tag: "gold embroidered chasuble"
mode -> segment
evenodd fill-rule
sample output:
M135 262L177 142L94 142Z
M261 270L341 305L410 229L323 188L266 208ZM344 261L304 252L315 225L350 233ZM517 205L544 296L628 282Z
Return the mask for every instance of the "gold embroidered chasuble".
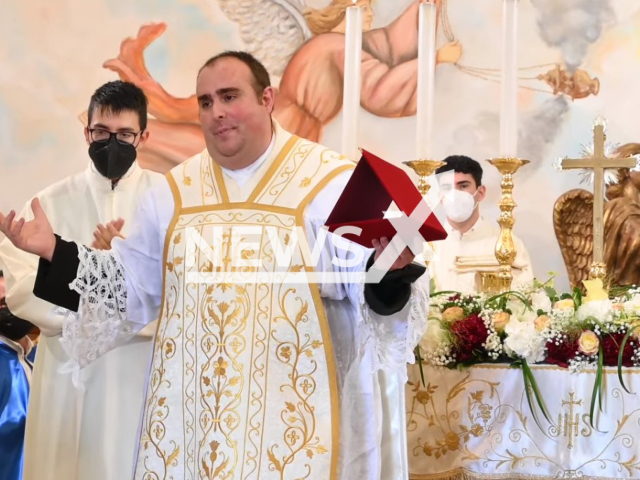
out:
M164 292L143 416L135 472L135 480L170 479L337 479L338 445L338 396L333 347L318 288L313 284L251 281L247 283L193 282L194 274L210 278L230 267L236 253L247 261L258 260L260 267L242 267L248 272L305 272L313 268L305 262L298 240L288 265L276 264L274 246L267 231L276 232L281 245L288 245L294 226L304 230L303 213L306 206L329 181L354 165L339 155L319 145L291 135L277 127L273 149L245 189L229 180L205 151L167 174L177 208L167 234L164 257ZM187 236L194 231L204 239L216 238L211 251L223 260L215 264L203 249L188 249ZM240 227L258 227L251 239L256 248L237 251L239 241L248 241Z

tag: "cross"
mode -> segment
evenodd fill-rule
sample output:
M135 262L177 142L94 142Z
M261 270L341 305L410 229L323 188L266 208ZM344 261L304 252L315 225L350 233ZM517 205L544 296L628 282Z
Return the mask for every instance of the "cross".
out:
M574 401L574 394L573 390L570 394L569 401L562 400L562 406L569 406L569 414L565 413L565 424L564 433L565 437L569 437L568 449L573 447L573 437L578 437L579 416L577 412L575 415L575 420L573 420L574 412L574 406L582 406L582 400ZM559 428L560 430L562 421L559 421ZM559 420L561 420L561 414L559 414Z
M572 390L569 394L569 400L562 400L562 407L569 406L569 412L563 414L562 412L558 413L558 421L557 426L553 428L550 432L553 437L558 437L562 435L569 438L568 448L573 448L574 444L574 437L578 437L579 417L580 419L579 413L574 411L574 406L582 406L582 400L574 400L575 395ZM583 433L584 436L588 436ZM575 421L574 418L574 413L575 415Z
M594 127L594 137L593 142L594 148L594 152L593 156L579 159L562 159L561 166L562 170L571 169L592 169L594 173L593 229L593 260L590 277L603 277L604 269L603 257L604 243L603 233L604 227L604 170L614 168L634 168L637 162L636 158L632 157L626 158L619 158L607 157L605 153L605 143L606 137L603 124L596 124ZM600 269L601 274L595 274L596 265L600 265Z

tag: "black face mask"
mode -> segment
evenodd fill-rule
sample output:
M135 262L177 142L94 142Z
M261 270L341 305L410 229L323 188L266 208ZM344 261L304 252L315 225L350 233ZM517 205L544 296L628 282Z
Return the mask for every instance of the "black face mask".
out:
M117 142L114 135L106 142L91 142L88 152L98 172L105 177L112 180L119 179L127 172L134 162L137 154L136 149L133 145L125 145Z
M6 306L0 307L0 335L1 335L13 341L17 341L21 339L31 331L34 325L27 321L21 319L12 314Z

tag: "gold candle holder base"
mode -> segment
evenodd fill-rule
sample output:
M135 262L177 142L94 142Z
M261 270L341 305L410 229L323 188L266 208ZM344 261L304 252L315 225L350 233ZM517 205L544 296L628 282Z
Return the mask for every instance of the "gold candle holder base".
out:
M445 162L429 159L420 159L416 160L406 161L402 163L411 168L419 176L418 189L423 197L427 194L431 186L426 179L434 173L436 169L446 164Z
M596 279L600 279L604 281L607 276L606 264L601 262L593 262L590 267L589 275L589 279L592 280Z
M501 282L496 272L476 272L475 278L476 290L480 293L485 293L491 295L500 293L501 287Z
M514 186L513 179L513 175L517 172L519 168L531 162L530 161L514 157L500 157L486 160L491 164L502 174L501 188L502 194L499 202L500 214L498 219L498 223L501 227L499 236L495 250L496 257L500 265L500 269L496 280L499 293L508 292L511 288L513 277L511 269L517 253L514 245L512 228L515 223L513 211L517 205L514 200L512 194Z

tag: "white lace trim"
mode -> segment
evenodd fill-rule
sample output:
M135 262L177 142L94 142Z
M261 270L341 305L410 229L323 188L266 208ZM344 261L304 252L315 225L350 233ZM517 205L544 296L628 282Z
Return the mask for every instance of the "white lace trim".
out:
M80 261L76 278L68 287L80 294L80 305L77 313L62 309L58 312L64 316L61 343L71 361L62 367L61 371L74 372L74 383L78 381L79 370L135 335L134 325L126 320L126 303L127 297L124 268L112 253L96 251L78 244L78 257Z
M380 370L394 371L400 374L403 382L407 380L407 363L415 363L414 350L426 330L428 314L429 291L417 281L412 285L409 306L408 319L400 313L386 317L376 315L370 309L364 298L364 288L362 288L360 301L362 314L360 352L361 358L365 357L366 353L370 352L371 364L371 371L375 373Z
M414 350L426 332L428 321L430 294L428 286L428 282L424 283L417 281L412 286L412 291L410 301L409 321L407 339L406 362L411 364L415 364L415 359Z

